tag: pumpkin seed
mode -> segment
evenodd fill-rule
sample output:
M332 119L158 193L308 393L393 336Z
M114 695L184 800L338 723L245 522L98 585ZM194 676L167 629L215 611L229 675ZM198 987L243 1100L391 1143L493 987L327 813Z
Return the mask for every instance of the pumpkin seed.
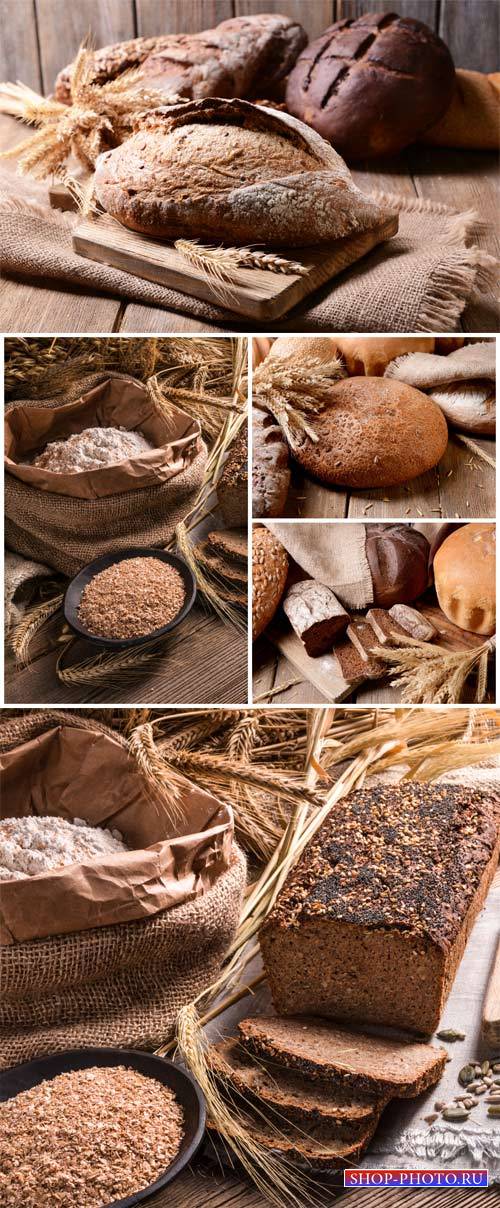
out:
M458 1121L467 1120L469 1117L469 1113L465 1108L459 1107L448 1107L443 1112L443 1118L449 1121Z
M453 1029L446 1029L437 1033L437 1037L438 1039L452 1043L458 1041L463 1041L465 1038L465 1034L461 1032L457 1031Z
M475 1074L474 1067L470 1064L466 1064L460 1071L458 1077L459 1082L463 1087L467 1086L474 1081Z
M487 1112L488 1116L493 1117L500 1117L500 1103L498 1104L492 1105L488 1107Z

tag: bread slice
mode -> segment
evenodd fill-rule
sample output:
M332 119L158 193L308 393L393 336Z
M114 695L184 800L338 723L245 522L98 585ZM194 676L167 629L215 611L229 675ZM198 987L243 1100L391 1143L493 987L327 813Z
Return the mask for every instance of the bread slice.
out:
M302 1127L307 1132L314 1126L328 1127L330 1139L351 1141L373 1134L386 1099L366 1096L356 1096L341 1087L338 1091L325 1083L311 1082L300 1074L275 1064L264 1064L262 1060L248 1053L236 1038L228 1038L209 1048L208 1053L211 1068L224 1084L238 1093L251 1105L266 1109L281 1120L285 1119Z
M224 557L217 554L207 542L202 542L195 546L195 552L203 567L227 582L236 588L246 589L248 584L248 575L243 566L231 562Z
M292 1161L304 1166L323 1171L343 1169L357 1162L369 1141L371 1134L354 1142L330 1141L323 1134L323 1129L311 1129L306 1133L282 1121L277 1125L269 1123L260 1116L256 1119L249 1115L245 1117L246 1131L265 1148L279 1153ZM218 1133L215 1125L209 1120L207 1126L210 1133Z
M298 1071L312 1079L325 1079L334 1088L342 1086L356 1093L402 1098L413 1098L438 1081L443 1071L447 1055L444 1049L420 1042L401 1041L349 1030L314 1017L297 1017L259 1016L241 1021L239 1025L240 1038L244 1047L261 1058Z
M207 538L209 546L213 548L216 553L241 565L247 566L248 560L248 537L246 528L236 529L217 530L209 533Z

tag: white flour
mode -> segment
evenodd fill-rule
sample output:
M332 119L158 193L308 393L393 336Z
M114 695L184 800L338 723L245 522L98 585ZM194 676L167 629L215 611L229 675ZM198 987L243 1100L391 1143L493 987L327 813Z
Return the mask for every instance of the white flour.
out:
M21 818L8 818L0 821L0 881L31 877L48 870L79 862L96 856L127 851L127 847L119 831L90 826L84 820L76 818L71 822L58 817L30 816Z
M65 440L60 440L49 443L39 455L33 460L32 465L58 473L75 473L120 463L125 460L145 454L155 447L138 431L130 431L124 428L102 427L94 427L72 435Z

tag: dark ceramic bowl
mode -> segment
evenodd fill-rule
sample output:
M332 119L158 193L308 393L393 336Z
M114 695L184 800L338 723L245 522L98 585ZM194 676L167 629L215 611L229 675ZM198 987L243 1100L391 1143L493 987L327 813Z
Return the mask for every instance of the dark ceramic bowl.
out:
M64 619L78 636L95 645L112 649L122 649L140 646L169 633L186 617L194 603L197 591L195 577L187 563L181 556L162 550L135 547L115 553L108 554L96 559L81 570L70 583L66 591L63 604ZM101 571L126 559L138 557L153 557L176 568L182 577L186 594L183 606L177 615L166 625L148 634L126 639L115 639L97 636L89 632L78 618L78 609L83 591L90 581Z
M172 1091L183 1109L185 1132L177 1157L156 1181L125 1199L115 1200L106 1208L130 1208L143 1203L170 1183L194 1157L203 1140L206 1116L204 1098L198 1085L191 1075L178 1066L164 1059L142 1051L107 1048L92 1048L84 1050L73 1050L37 1059L0 1073L0 1103L7 1100L47 1079L51 1079L62 1073L89 1068L95 1066L103 1067L128 1066L145 1076L154 1078Z

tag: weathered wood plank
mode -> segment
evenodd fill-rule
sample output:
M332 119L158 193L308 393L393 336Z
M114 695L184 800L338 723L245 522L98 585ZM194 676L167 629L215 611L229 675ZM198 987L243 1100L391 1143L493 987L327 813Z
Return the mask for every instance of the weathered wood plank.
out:
M137 22L137 33L142 36L153 36L172 33L190 33L212 28L222 21L234 16L232 0L136 0Z
M38 24L43 89L48 94L52 89L58 72L74 58L82 41L90 34L93 44L98 48L117 41L127 40L135 36L134 10L132 0L87 0L83 3L69 3L65 0L35 0Z
M434 516L439 517L440 511L440 503L436 470L431 470L411 482L394 487L374 490L358 490L350 492L348 514L351 519L383 519L392 517L409 518Z
M439 491L443 517L458 518L495 517L495 470L457 440L451 432L447 449L439 467ZM486 442L494 447L494 441Z
M4 277L0 282L0 332L73 333L87 332L108 333L113 330L115 321L120 309L119 302L102 296L94 296L86 292L73 289L52 289L38 283L33 285Z
M201 333L230 334L230 329L195 319L183 313L164 309L149 307L141 304L131 303L126 308L120 326L120 332L124 333L169 334L197 334Z
M494 72L498 70L499 20L500 9L495 0L441 0L439 26L439 33L448 46L454 60L455 66L485 72Z
M0 0L0 20L2 32L0 43L0 80L14 82L20 81L37 91L41 91L42 82L38 47L36 23L35 0Z
M288 16L299 22L304 28L310 40L317 37L336 19L334 15L334 0L307 0L307 4L302 0L247 0L235 0L235 15L249 15L261 12L265 13L274 12Z

